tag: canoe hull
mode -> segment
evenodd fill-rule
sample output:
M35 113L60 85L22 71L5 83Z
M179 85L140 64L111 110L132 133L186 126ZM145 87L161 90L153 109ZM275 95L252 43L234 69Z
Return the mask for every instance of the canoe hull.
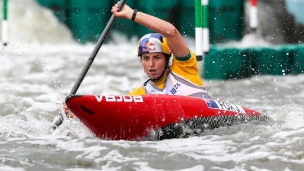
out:
M247 122L252 120L269 121L267 117L256 111L236 105L220 102L214 100L189 97L185 96L157 95L131 96L105 96L83 95L75 95L67 98L66 101L68 108L98 137L103 139L120 140L137 140L150 139L152 134L154 140L183 137L187 136L184 130L185 127L195 130L199 133L205 129L210 129L221 126L228 126L236 123Z

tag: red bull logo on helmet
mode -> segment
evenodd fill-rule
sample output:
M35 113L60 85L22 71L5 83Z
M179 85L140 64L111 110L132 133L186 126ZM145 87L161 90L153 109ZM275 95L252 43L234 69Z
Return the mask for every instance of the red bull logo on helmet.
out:
M155 51L156 49L155 44L151 42L146 42L148 43L143 44L142 51L145 52Z

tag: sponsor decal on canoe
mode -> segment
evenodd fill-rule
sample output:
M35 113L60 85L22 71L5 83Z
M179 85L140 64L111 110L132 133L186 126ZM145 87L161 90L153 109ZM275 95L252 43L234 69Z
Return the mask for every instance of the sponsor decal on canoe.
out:
M233 111L240 113L242 113L246 114L245 110L241 107L241 106L228 103L214 100L210 100L206 101L207 106L210 108L219 109Z
M110 102L143 102L143 98L140 96L95 96L96 100L99 102L103 101Z

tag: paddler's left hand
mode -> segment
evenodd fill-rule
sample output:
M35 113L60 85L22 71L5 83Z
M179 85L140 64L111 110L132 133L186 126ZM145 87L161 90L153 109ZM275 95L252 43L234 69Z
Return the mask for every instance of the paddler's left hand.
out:
M75 116L69 109L64 101L63 103L62 101L63 109L68 119L69 118L74 118Z

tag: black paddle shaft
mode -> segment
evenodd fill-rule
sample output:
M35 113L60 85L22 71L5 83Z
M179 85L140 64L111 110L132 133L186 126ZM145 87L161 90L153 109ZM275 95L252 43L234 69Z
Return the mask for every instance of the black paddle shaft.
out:
M92 52L85 65L78 78L70 92L69 96L71 95L75 95L83 80L87 73L95 58L105 39L113 25L116 18L113 13L110 19L100 37L97 43ZM126 0L120 0L119 5L119 10L121 10L121 9L125 3Z
M104 41L109 32L113 25L116 18L113 13L110 19L100 37L90 56L87 61L82 71L74 85L70 93L67 97L67 98L72 95L75 95L79 87L87 73L96 56ZM54 130L61 125L64 120L62 112L59 116L59 117L56 122L54 122L52 127L50 128L53 130ZM121 10L121 9L125 3L126 0L121 0L119 3L119 10Z

